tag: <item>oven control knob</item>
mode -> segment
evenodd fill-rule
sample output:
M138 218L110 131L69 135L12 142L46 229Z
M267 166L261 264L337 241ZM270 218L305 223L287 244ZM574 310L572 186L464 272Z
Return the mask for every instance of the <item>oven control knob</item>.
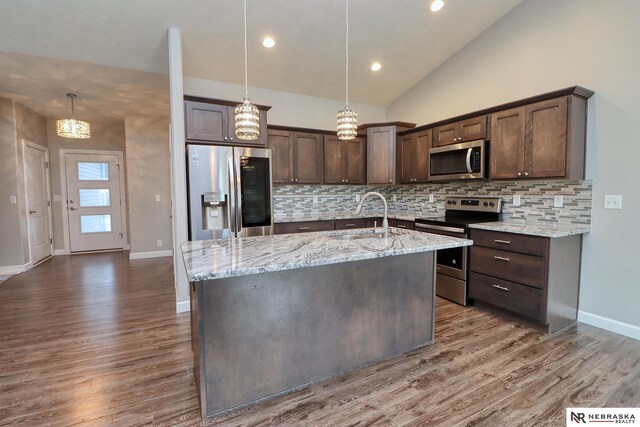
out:
M489 203L485 201L484 204L485 207L489 205Z
M452 203L449 199L449 201L447 201L447 204L450 205Z
M455 259L452 259L451 261L452 265L456 265L456 263L457 263Z
M494 202L490 202L490 206L492 207L495 206Z
M455 205L457 204L457 201L452 201L452 204Z

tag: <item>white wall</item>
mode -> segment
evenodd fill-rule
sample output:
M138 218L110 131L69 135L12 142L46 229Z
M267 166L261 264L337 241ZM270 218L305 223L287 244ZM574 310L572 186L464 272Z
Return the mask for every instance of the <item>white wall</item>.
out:
M637 267L640 237L639 215L640 207L639 179L637 173L640 154L640 37L640 2L636 0L526 0L515 9L388 107L388 119L426 123L529 96L574 85L580 85L597 92L589 101L586 178L593 179L593 204L592 231L584 238L580 306L582 320L610 327L618 322L619 329L640 337L640 281ZM623 196L623 211L603 210L603 194L619 194Z
M344 101L321 98L255 87L249 87L249 95L253 104L268 105L273 106L268 112L268 124L331 130L336 128L336 115L344 106ZM221 82L201 79L184 76L184 94L189 95L236 101L242 101L244 94L244 86ZM386 122L386 107L351 103L349 107L358 113L358 123Z

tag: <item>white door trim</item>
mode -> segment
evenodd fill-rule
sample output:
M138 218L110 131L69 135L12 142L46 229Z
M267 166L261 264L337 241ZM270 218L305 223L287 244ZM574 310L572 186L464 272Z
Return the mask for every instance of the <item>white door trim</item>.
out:
M66 168L66 154L85 154L89 155L93 154L98 155L102 154L111 155L115 155L118 157L119 169L119 180L121 200L121 214L122 222L123 242L122 249L129 249L128 241L127 212L126 206L127 196L124 177L125 173L124 155L122 151L106 150L72 149L59 149L60 163L60 171L61 193L62 198L61 205L62 221L63 219L64 254L70 254L69 217L67 207L67 191Z
M30 147L45 152L46 169L45 173L46 179L46 188L48 204L47 214L49 222L50 250L50 257L54 254L53 243L52 216L50 177L49 173L50 169L49 165L50 163L49 152L49 148L32 142L26 139L22 139L22 150L23 172L23 188L25 208L28 240L29 263L24 265L33 265L33 261L30 236L31 231L29 225L28 213L29 209L28 195L26 190L27 186L26 183L27 179L26 175L27 171L26 147Z

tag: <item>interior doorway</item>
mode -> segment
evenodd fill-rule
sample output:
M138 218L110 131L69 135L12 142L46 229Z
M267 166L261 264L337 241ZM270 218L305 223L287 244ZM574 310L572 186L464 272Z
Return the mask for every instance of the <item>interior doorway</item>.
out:
M119 151L61 150L62 163L61 172L64 176L63 185L63 214L65 221L65 246L71 253L120 249L127 247L124 187L124 174L123 153Z
M52 256L53 250L51 208L49 173L49 152L47 148L23 139L23 153L25 196L25 201L27 217L27 228L30 263L34 265Z

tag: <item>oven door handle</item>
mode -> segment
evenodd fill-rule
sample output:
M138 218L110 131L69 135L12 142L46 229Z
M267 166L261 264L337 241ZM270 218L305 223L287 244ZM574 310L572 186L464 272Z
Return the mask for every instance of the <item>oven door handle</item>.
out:
M472 148L468 148L466 158L466 165L468 173L471 174L472 172L471 161L471 157L473 149Z
M442 231L461 234L465 234L463 230L459 228L442 226L438 226L428 225L420 223L415 223L415 227L424 229L429 230L438 231Z

